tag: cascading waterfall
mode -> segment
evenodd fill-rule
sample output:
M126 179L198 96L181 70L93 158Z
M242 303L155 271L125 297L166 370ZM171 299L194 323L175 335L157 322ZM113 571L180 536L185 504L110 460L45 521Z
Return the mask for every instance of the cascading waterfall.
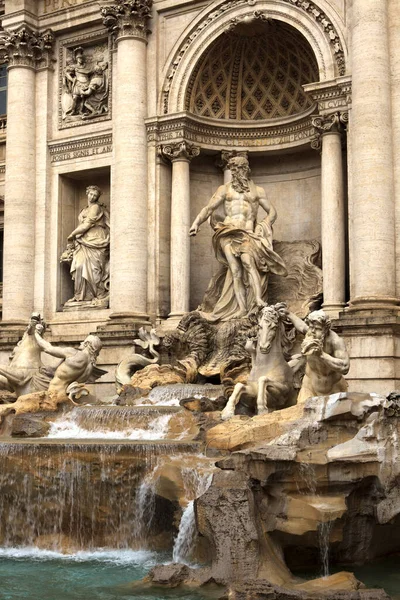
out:
M198 453L199 447L197 443L144 443L136 442L112 443L76 442L62 443L57 440L30 441L0 444L0 545L4 547L23 546L38 546L56 550L70 549L74 551L100 548L139 548L141 533L135 525L138 518L143 519L137 505L146 506L147 513L155 512L156 507L148 512L150 495L141 485L159 462L174 455L178 457L188 452ZM159 534L166 525L157 521L151 523L154 535Z
M223 386L211 384L171 384L171 385L155 387L144 400L145 404L149 402L154 405L173 406L179 406L179 401L191 397L206 397L214 399L223 394Z
M333 520L328 520L328 521L320 523L318 529L318 537L319 543L322 572L322 577L328 577L330 573L329 570L329 548L331 529L332 531Z
M194 504L194 500L201 496L207 490L211 483L212 477L211 473L202 473L192 468L183 470L182 474L185 487L186 497L191 498L182 513L177 537L175 539L173 550L173 561L184 563L188 562L194 548L197 536L197 530L195 518Z

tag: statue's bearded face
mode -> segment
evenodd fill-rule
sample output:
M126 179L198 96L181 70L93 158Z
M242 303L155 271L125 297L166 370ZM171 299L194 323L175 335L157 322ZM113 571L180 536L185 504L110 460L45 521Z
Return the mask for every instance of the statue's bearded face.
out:
M248 183L250 170L248 164L244 162L238 164L232 161L230 165L230 169L232 174L232 185L236 191L241 192L245 191L249 191L249 187Z

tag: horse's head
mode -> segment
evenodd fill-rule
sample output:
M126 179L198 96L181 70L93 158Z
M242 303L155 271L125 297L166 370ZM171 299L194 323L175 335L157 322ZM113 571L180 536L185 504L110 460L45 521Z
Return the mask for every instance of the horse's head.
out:
M275 308L271 306L265 306L261 311L259 317L259 326L258 345L261 353L266 354L271 351L271 347L277 333L279 324L280 322L279 315Z

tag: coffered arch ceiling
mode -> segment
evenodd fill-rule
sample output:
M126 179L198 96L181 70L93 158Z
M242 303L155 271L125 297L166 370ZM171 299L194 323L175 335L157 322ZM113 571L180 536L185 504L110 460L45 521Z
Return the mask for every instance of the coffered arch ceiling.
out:
M303 113L312 107L312 101L302 88L304 84L319 81L319 72L317 62L310 45L304 36L293 27L281 21L269 20L260 22L240 23L227 32L220 35L202 55L195 66L188 84L185 97L185 109L195 115L219 119L249 121L279 119Z

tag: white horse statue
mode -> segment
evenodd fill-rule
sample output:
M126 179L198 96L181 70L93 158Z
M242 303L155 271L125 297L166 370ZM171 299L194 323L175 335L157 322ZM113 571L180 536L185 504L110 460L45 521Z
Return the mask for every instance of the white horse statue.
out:
M284 321L286 317L285 310L278 310L284 305L266 306L261 309L259 317L259 328L257 340L249 339L245 348L250 352L252 359L252 366L247 383L237 383L221 415L224 421L234 416L236 406L243 394L256 398L257 415L263 414L295 404L296 400L296 394L293 384L294 373L285 359L284 353L288 350L292 343L292 339L286 332Z

